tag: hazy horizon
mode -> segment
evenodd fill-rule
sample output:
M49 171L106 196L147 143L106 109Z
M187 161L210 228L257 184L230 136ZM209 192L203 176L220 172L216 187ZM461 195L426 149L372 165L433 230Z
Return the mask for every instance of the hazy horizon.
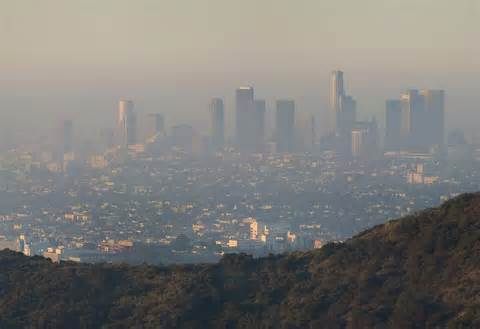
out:
M65 2L57 0L0 1L0 37L3 43L0 59L0 106L3 127L33 127L49 129L54 126L58 116L71 117L81 127L113 124L118 98L125 97L134 99L139 112L164 112L169 125L181 122L194 124L205 133L208 120L206 110L210 97L222 97L226 99L228 121L233 120L234 88L245 84L254 85L257 97L266 99L271 110L274 100L281 98L294 98L298 110L316 114L319 127L325 127L328 100L328 82L330 71L337 68L345 71L347 89L358 101L360 118L375 114L382 123L385 99L397 97L402 90L409 88L444 88L447 93L447 128L464 128L468 136L475 131L480 97L477 92L480 69L480 45L474 41L480 31L479 4L473 0L450 1L446 0L337 1L249 1L236 2L215 0L195 1L136 1L133 7L131 2L118 0Z

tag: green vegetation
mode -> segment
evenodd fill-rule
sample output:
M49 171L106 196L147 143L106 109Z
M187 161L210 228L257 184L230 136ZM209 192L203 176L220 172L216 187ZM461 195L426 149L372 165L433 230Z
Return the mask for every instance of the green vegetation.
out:
M186 265L169 267L77 264L71 263L53 264L40 257L28 258L10 251L0 252L0 328L249 328L299 328L480 328L480 194L467 194L448 202L439 208L433 209L371 229L342 244L330 244L319 250L306 253L295 253L258 259L245 255L227 255L216 265Z

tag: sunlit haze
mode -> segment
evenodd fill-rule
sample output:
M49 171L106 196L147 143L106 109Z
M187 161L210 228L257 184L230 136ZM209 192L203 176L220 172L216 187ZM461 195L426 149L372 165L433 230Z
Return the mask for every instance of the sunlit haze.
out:
M341 328L480 328L480 8L480 0L0 0L0 328L162 328L166 329Z
M275 99L295 98L299 110L316 114L319 128L326 128L324 115L328 108L328 82L331 69L340 69L348 73L347 89L357 98L359 115L368 117L374 114L383 123L384 102L406 88L434 88L447 90L447 128L465 128L468 136L475 132L480 100L478 91L480 67L480 4L474 0L302 0L298 1L272 0L257 1L195 0L176 1L158 0L91 0L73 1L51 0L28 0L16 1L0 0L0 108L3 128L29 130L31 134L46 134L57 122L57 116L74 118L78 126L88 130L103 124L110 124L120 97L134 98L138 110L145 112L159 111L166 114L169 125L181 122L191 123L206 133L208 125L207 107L210 97L220 96L226 99L226 119L230 126L234 116L234 88L244 84L254 85L257 96L267 99L268 108L273 108Z

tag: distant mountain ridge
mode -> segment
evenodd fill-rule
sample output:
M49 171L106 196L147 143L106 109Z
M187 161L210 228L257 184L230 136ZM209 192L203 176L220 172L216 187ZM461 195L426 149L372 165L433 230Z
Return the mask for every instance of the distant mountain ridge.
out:
M0 251L0 328L243 328L330 328L480 328L480 193L462 195L438 207L375 227L362 233L342 244L329 244L320 250L255 259L246 255L228 255L215 265L182 265L170 267L78 264L70 263L53 264L40 257L29 258L10 251Z

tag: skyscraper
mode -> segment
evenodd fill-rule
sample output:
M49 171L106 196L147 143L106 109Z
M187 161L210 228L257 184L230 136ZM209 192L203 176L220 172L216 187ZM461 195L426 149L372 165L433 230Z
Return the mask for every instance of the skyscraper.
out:
M295 114L295 104L293 100L278 100L276 103L276 125L275 134L277 146L277 152L294 152L294 136Z
M330 86L330 107L331 127L336 132L338 128L338 117L341 109L340 105L341 99L345 94L344 85L344 78L343 80L344 73L341 71L333 71L331 75Z
M420 91L413 89L415 90L408 90L401 95L402 112L401 131L401 135L406 147L413 150L417 150L426 151L429 145L428 140L428 118L425 109L425 98L418 92Z
M420 94L424 99L426 118L427 121L425 126L427 142L430 146L434 146L434 145L442 147L444 143L445 136L444 135L445 126L444 122L445 110L445 92L442 90L421 90Z
M129 100L120 100L119 103L117 119L117 132L119 143L122 147L127 147L130 145L136 144L136 117L134 111L134 105L133 101Z
M337 126L336 128L338 133L343 136L349 135L353 128L356 121L356 102L352 96L342 95L339 100L339 109L337 113Z
M224 103L222 99L218 98L213 98L210 105L211 125L211 138L212 146L217 150L224 148L225 136L225 126L224 107Z
M332 132L334 132L335 138L334 147L339 154L349 155L352 149L351 144L352 141L351 134L356 122L356 110L357 105L355 100L353 97L346 94L344 84L344 73L341 71L333 71L331 75L330 86L330 115L332 119L331 126Z
M333 71L330 80L330 102L331 132L330 137L333 137L332 142L333 142L332 147L338 154L348 157L351 153L352 148L351 143L352 141L351 134L356 122L356 102L354 98L346 94L344 83L344 73L341 71Z
M255 150L255 115L254 92L253 87L241 87L236 90L236 142L240 151L245 152L251 152Z
M401 94L399 106L398 101L388 101L386 109L386 147L399 147L395 144L395 140L399 140L403 148L410 150L426 152L436 146L443 148L444 144L444 116L445 112L444 97L445 95L443 90L421 90L411 89ZM401 113L400 128L397 123L399 110L397 106L401 107ZM399 128L400 130L400 139L396 137Z
M399 150L402 146L401 127L402 129L402 105L400 100L386 100L385 117L385 146L386 150Z
M255 126L256 152L264 152L265 134L265 122L266 108L266 104L265 100L255 100L255 118L254 120Z

